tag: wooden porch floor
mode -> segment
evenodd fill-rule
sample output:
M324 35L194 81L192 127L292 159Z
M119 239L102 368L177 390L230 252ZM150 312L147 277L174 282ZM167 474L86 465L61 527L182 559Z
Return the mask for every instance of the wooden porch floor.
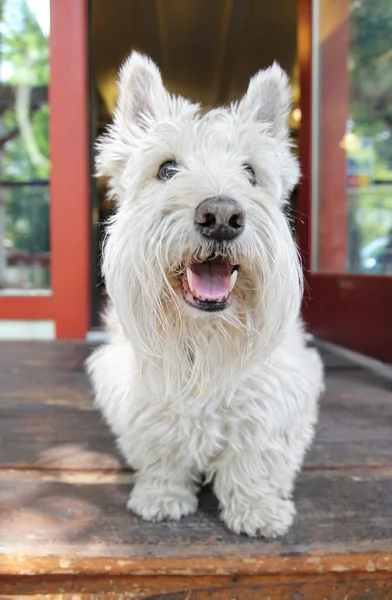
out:
M229 533L217 519L217 503L208 489L202 490L199 513L178 523L147 524L124 509L132 480L116 450L109 432L92 406L92 399L82 365L89 349L84 343L14 343L0 344L0 598L82 600L111 599L220 600L392 600L392 393L387 384L358 368L330 361L327 390L322 403L317 437L295 491L298 516L290 533L279 541L253 540Z

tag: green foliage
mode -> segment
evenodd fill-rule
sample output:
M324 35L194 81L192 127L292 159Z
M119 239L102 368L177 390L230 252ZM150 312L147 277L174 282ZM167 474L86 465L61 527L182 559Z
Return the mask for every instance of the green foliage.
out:
M360 231L361 235L361 242L364 246L373 240L383 235L387 235L392 226L392 186L377 186L370 189L352 190L349 195L349 206L353 208L357 227Z
M7 142L3 157L2 169L3 173L3 180L10 181L48 180L50 175L49 150L49 109L48 105L43 105L40 109L31 115L31 125L34 137L38 148L42 155L46 157L48 161L42 164L34 164L28 151L27 151L24 139L19 135ZM6 131L13 131L18 125L15 116L15 112L11 109L4 112L3 121Z
M48 186L34 186L12 187L7 189L6 194L6 206L7 206L5 227L6 233L6 237L12 241L14 247L23 250L33 253L42 252L48 252L50 247L49 238L49 191Z
M0 28L1 60L3 64L2 86L12 87L16 95L22 85L27 92L27 102L31 97L34 88L47 86L49 79L49 40L41 29L34 13L26 0L0 0ZM2 126L3 134L13 134L12 138L3 145L1 160L1 180L7 182L49 181L50 173L49 148L49 106L45 103L39 106L35 105L33 111L29 105L20 107L18 112L15 105L8 108L2 115ZM6 204L5 222L6 236L15 248L32 252L44 252L49 250L49 187L44 184L40 186L8 186L3 188L2 194ZM25 125L21 127L21 118Z
M350 116L354 123L354 132L374 139L376 155L376 177L392 180L392 4L391 0L351 0L350 9L350 54L349 58L350 80Z
M3 0L2 15L3 15L1 45L2 62L9 61L13 67L13 71L7 80L10 84L27 83L34 85L47 85L49 80L49 50L48 39L42 31L34 13L30 8L26 0Z
M350 96L349 117L351 121L351 132L373 139L375 157L374 178L379 182L386 182L367 188L350 190L348 197L349 222L348 253L349 270L356 272L366 270L361 254L373 240L381 240L388 235L392 225L392 186L388 185L392 180L392 0L350 0L350 32L348 65L350 73Z

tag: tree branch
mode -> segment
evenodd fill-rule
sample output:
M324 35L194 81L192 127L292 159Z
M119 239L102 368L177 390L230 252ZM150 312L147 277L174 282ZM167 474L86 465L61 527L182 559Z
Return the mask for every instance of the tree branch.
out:
M11 131L6 135L0 138L0 149L9 141L13 139L19 135L20 133L20 131L19 126Z

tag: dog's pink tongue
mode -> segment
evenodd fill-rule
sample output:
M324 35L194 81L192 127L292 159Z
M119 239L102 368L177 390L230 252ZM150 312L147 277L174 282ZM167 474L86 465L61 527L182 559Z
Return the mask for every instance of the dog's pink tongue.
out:
M203 263L193 264L191 268L193 275L193 287L198 296L211 300L219 299L228 295L230 291L230 282L232 267L227 263L216 260L210 260Z

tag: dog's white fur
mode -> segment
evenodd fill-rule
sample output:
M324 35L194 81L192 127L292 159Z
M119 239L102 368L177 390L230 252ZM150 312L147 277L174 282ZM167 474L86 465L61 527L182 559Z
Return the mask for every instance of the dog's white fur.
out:
M98 145L98 175L106 175L118 209L110 224L104 251L103 270L111 303L107 318L110 342L93 352L87 366L95 391L97 404L114 433L124 457L137 472L128 507L147 520L178 519L197 510L197 491L203 477L212 480L224 523L235 532L273 537L287 532L295 512L291 497L294 481L313 436L323 378L321 362L315 350L307 348L299 314L302 292L302 277L298 255L283 208L300 175L297 160L291 151L287 121L290 109L290 87L286 76L277 64L254 75L241 102L200 115L199 106L169 94L163 86L159 70L151 60L134 52L120 69L119 98L113 123ZM206 313L184 303L179 276L191 258L205 258L217 250L194 229L194 210L206 198L223 195L236 199L247 213L244 233L219 250L240 266L231 306L222 312ZM180 171L169 181L159 181L156 175L161 164L175 157ZM242 165L253 165L258 183L252 187Z

